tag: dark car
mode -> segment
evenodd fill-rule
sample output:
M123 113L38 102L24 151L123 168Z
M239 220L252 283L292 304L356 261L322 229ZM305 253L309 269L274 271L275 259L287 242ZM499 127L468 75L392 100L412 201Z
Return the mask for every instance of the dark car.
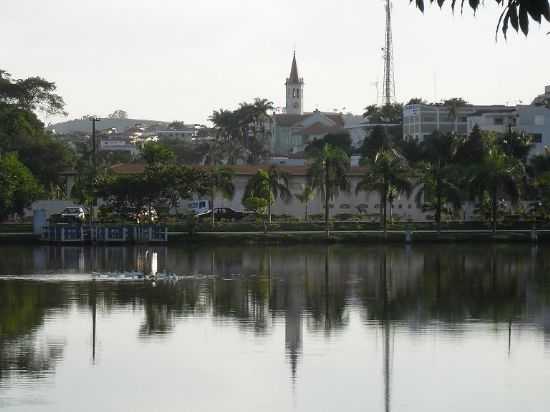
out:
M216 220L239 221L247 217L254 216L254 213L250 212L237 211L230 208L214 208L214 215ZM203 219L211 218L212 211L199 215L202 220Z

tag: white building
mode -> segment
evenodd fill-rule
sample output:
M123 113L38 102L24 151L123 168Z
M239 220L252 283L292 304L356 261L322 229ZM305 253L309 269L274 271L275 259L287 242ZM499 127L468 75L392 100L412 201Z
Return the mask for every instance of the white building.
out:
M340 193L330 204L330 216L335 217L342 215L362 215L363 219L377 221L380 215L380 198L378 194L373 192L369 193L361 192L355 195L355 188L365 172L364 167L352 167L349 174L351 185L350 193ZM278 165L278 168L289 174L289 188L293 196L288 203L280 199L276 200L272 207L272 213L278 215L288 215L299 218L305 218L305 205L297 199L296 195L302 193L307 184L307 165L300 166ZM250 178L261 169L267 170L271 165L243 165L229 166L234 172L233 182L235 187L234 197L229 200L217 195L215 202L215 207L227 207L237 210L245 210L242 200L244 195L246 186ZM416 204L414 193L409 197L402 195L394 201L393 216L396 220L405 221L424 221L433 219L433 212L424 212L421 206ZM135 164L121 164L113 166L111 170L116 174L127 174L142 173L145 165ZM324 215L324 200L320 194L316 194L314 198L308 203L308 215ZM185 206L188 202L181 202L183 208L178 212L185 213ZM388 216L390 211L388 204Z
M106 152L128 152L131 156L135 157L139 154L139 150L137 146L126 139L118 138L104 138L100 140L99 151Z
M518 105L512 108L481 110L467 116L467 133L469 134L476 125L483 131L487 131L505 134L511 131L520 132L532 136L534 145L531 154L539 154L543 153L546 147L550 147L550 86L546 86L545 93L536 97L530 105Z
M449 107L442 104L415 104L405 106L403 110L403 136L415 138L421 140L437 131L444 133L455 133L459 135L465 135L468 131L468 116L473 115L479 112L494 111L504 111L511 108L503 105L487 105L489 106L476 105L458 106L454 114Z

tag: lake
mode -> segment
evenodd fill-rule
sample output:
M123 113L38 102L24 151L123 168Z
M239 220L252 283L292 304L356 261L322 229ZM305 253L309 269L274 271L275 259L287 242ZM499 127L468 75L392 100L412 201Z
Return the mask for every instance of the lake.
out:
M544 411L550 409L550 246L489 244L380 246L370 245L253 246L236 244L231 246L104 247L0 246L0 410L13 411L419 411Z

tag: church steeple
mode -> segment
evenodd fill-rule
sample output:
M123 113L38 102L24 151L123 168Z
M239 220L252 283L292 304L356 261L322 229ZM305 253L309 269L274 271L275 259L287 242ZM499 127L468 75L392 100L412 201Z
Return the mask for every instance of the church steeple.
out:
M290 75L288 81L292 82L293 83L299 83L300 81L298 74L297 62L296 61L296 56L295 52L294 52Z
M296 53L294 52L291 68L290 75L286 82L286 112L289 114L303 114L303 89L304 83L303 79L299 77L297 64L296 59Z

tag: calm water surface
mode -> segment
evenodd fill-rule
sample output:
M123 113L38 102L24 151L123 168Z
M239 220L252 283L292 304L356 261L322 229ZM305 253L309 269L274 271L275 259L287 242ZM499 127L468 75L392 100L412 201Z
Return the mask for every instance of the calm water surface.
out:
M550 411L550 246L513 245L371 246L235 247L92 247L0 246L0 410L13 411L480 411ZM121 278L94 279L93 272L131 272L175 272L179 278L150 281Z

